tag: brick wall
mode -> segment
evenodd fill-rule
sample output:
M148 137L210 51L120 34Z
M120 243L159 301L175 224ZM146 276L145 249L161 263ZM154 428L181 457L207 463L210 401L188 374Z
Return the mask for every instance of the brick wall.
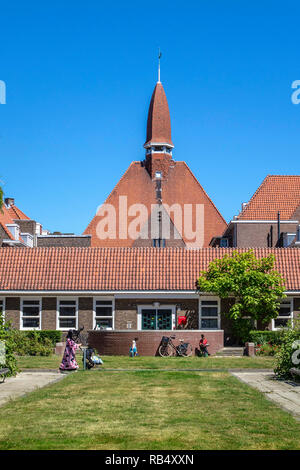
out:
M158 355L158 349L161 343L162 336L176 335L176 338L172 341L175 345L179 344L179 339L183 339L185 342L189 342L192 346L193 350L193 354L195 354L195 349L199 347L199 341L203 332L210 345L208 349L210 354L214 354L223 348L224 338L224 334L222 330L214 331L189 331L185 330L173 332L160 330L162 331L126 331L122 332L112 331L89 331L89 345L97 350L100 355L128 355L133 339L137 338L137 345L139 356L153 356Z
M79 310L78 315L78 325L79 327L84 326L85 331L93 328L93 298L91 297L81 297L79 298L78 307Z
M74 235L74 236L63 237L57 236L53 237L51 236L47 236L37 237L37 246L40 247L91 247L91 236L78 236Z
M42 323L41 328L44 330L54 330L56 329L57 301L56 297L43 297L42 300Z
M11 321L13 327L19 329L20 327L20 298L18 297L7 297L5 303L5 318L7 321Z

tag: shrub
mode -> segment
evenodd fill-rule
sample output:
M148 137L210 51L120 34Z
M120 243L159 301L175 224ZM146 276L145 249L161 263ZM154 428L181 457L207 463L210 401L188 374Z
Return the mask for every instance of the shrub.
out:
M0 364L1 367L7 367L9 370L8 376L15 376L18 371L17 363L16 358L14 354L14 350L13 331L10 324L4 321L3 316L0 310L0 341L5 343L5 362Z
M263 331L257 330L253 330L249 332L249 342L253 342L257 345L258 344L262 344L269 343L273 345L279 345L282 343L284 334L284 330L282 329L283 330L271 331L267 330ZM299 339L300 337L300 331L299 333Z
M275 355L278 351L280 347L281 346L275 345L273 345L269 343L264 343L262 344L258 344L256 350L256 354L260 356L275 356Z
M52 330L35 330L31 331L26 331L22 333L31 338L36 335L43 344L47 338L50 340L53 347L55 347L56 343L62 341L62 331Z
M292 363L292 356L295 351L294 342L300 338L300 325L299 321L294 323L294 328L290 327L284 330L283 333L281 345L276 355L276 365L274 371L277 376L283 378L291 378L290 369L300 366Z
M13 348L14 352L18 355L43 356L50 356L53 350L53 345L51 340L47 337L42 338L37 331L30 331L26 332L17 330L13 330L12 333Z

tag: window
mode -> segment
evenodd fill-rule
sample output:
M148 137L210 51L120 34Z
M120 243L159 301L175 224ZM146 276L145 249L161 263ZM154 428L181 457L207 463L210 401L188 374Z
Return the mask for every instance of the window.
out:
M200 329L218 329L219 327L220 320L219 311L219 304L218 300L200 300Z
M61 299L58 302L58 329L76 329L77 327L77 300Z
M153 239L153 247L156 248L165 248L166 245L165 240L166 239Z
M295 239L296 235L296 233L284 233L283 236L283 247L288 247L292 244Z
M156 308L144 306L140 306L139 308L138 329L145 330L172 330L175 323L175 308L174 306L166 308L167 307L162 307Z
M155 174L155 178L160 179L162 178L162 174L161 171L156 171Z
M21 299L21 329L41 329L41 301L38 299Z
M226 247L226 249L229 245L228 240L228 238L221 238L220 241L220 247Z
M272 329L278 329L282 328L287 327L289 321L291 321L293 317L293 314L292 299L285 299L281 301L279 310L278 317L272 321Z
M97 329L102 329L111 330L114 328L113 313L114 310L113 305L113 299L96 299L94 306L94 326Z

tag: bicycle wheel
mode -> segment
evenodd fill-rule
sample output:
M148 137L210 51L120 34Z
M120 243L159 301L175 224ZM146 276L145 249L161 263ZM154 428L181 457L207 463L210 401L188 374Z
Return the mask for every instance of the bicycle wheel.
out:
M192 345L191 347L190 343L185 351L181 351L183 352L179 355L186 357L190 357L191 356L193 351L192 350Z
M163 357L169 357L173 355L173 347L172 349L171 345L167 344L168 345L162 345L160 346L158 351L160 356Z

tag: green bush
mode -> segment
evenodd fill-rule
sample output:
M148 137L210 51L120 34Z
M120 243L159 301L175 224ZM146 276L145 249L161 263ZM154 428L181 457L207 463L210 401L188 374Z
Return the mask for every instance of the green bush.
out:
M3 316L0 310L0 341L5 344L5 359L4 363L0 363L0 366L9 368L8 376L15 376L18 371L17 363L14 351L13 331L9 323L4 321Z
M284 329L280 329L282 330L271 331L267 330L263 331L257 330L253 330L249 332L249 340L250 342L254 342L256 345L260 344L260 345L264 344L269 343L273 345L279 345L282 343L284 335ZM299 333L299 340L300 338L300 331Z
M22 333L31 338L36 335L44 344L45 339L49 339L50 340L53 347L55 347L56 343L62 341L62 331L52 330L35 330L31 331L23 331Z
M276 359L276 365L274 371L277 376L283 378L291 378L290 369L295 367L299 368L299 365L293 364L292 360L292 356L295 351L294 342L300 338L300 325L299 321L294 323L294 328L289 327L289 328L284 330L283 333L281 345L275 357Z
M279 350L280 346L278 345L273 345L269 343L263 343L258 345L258 348L256 348L256 355L263 356L275 356Z
M47 337L42 338L38 331L25 331L13 330L12 332L13 350L16 354L22 356L26 355L35 356L49 356L53 351L53 344L51 340Z

